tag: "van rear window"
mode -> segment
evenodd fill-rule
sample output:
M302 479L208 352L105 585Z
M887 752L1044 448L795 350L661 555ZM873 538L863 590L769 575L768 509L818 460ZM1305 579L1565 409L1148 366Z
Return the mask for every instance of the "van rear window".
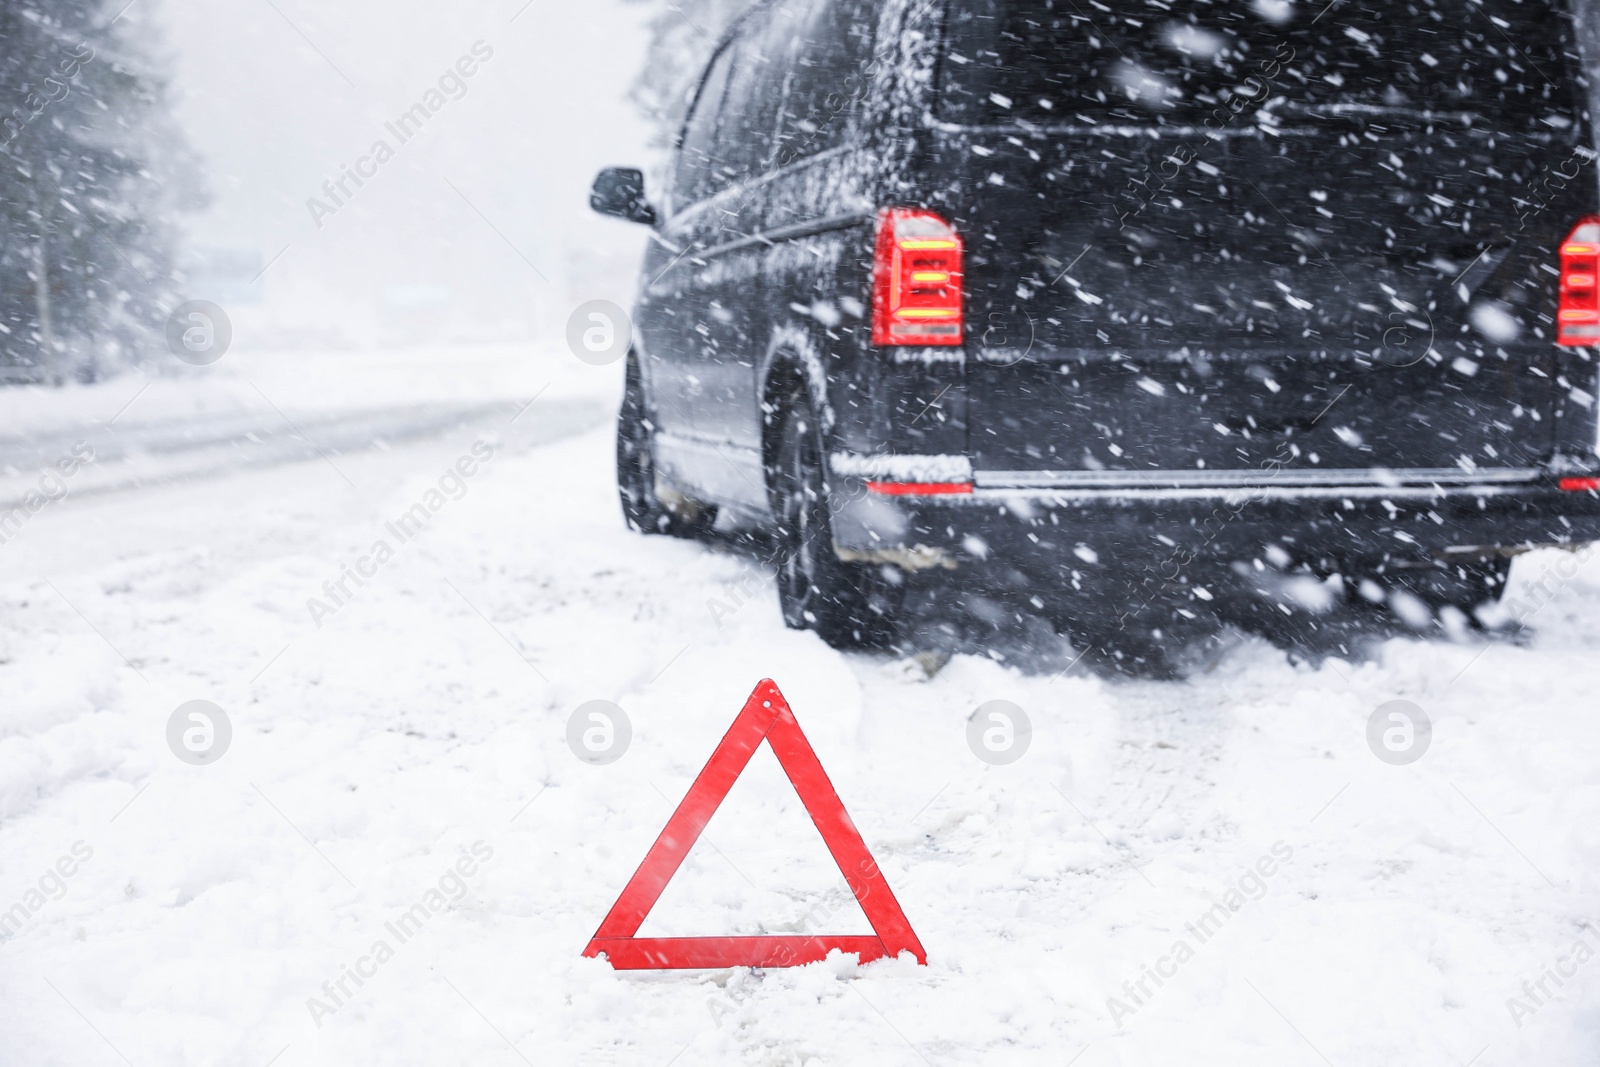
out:
M1569 59L1570 17L1546 0L1338 0L1307 3L1282 0L952 0L940 77L939 118L964 124L1113 122L1206 125L1245 105L1325 110L1427 110L1512 118L1564 129L1577 121L1575 63Z

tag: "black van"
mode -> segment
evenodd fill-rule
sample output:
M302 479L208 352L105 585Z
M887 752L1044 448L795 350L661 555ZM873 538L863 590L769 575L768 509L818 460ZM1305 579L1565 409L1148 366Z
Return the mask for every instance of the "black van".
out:
M981 616L1026 606L1070 631L1115 620L1124 632L1153 635L1250 597L1293 619L1326 609L1326 596L1386 601L1410 621L1495 600L1516 552L1600 539L1600 465L1597 461L1600 197L1584 81L1564 0L1122 0L768 0L754 4L717 47L693 95L664 186L649 198L638 170L602 172L590 200L596 211L651 224L618 433L618 479L627 520L643 532L697 533L718 514L775 531L784 619L842 647L878 641L913 604Z

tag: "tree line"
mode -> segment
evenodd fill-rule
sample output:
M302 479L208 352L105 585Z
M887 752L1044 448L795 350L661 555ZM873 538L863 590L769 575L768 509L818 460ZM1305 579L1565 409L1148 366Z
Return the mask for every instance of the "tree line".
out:
M175 305L175 219L198 199L195 163L170 115L167 80L155 59L148 29L118 0L0 0L0 381L89 381L149 356L160 343L166 313Z

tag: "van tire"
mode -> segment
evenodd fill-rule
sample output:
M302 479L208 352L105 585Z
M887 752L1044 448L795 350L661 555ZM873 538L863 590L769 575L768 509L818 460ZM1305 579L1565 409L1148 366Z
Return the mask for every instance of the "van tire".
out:
M890 646L895 636L891 588L874 567L840 560L834 548L823 459L825 453L821 432L804 391L796 389L777 412L777 438L767 476L769 499L775 517L777 582L781 611L787 628L813 630L831 647L841 650L883 649Z
M635 353L630 351L626 362L624 393L618 415L616 437L616 466L619 497L625 522L630 529L645 534L663 534L685 538L700 538L709 533L715 521L717 509L685 500L677 509L670 508L661 501L656 466L654 440L655 426L646 400L641 370Z

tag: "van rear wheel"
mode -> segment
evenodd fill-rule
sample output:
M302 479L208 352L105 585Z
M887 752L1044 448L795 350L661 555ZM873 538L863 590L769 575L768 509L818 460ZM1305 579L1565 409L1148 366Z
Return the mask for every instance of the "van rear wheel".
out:
M843 650L887 647L894 638L892 589L876 567L840 561L834 546L824 472L821 436L804 394L798 392L783 409L773 467L768 473L770 502L777 521L778 559L777 585L784 622L791 629L813 629L829 646Z

